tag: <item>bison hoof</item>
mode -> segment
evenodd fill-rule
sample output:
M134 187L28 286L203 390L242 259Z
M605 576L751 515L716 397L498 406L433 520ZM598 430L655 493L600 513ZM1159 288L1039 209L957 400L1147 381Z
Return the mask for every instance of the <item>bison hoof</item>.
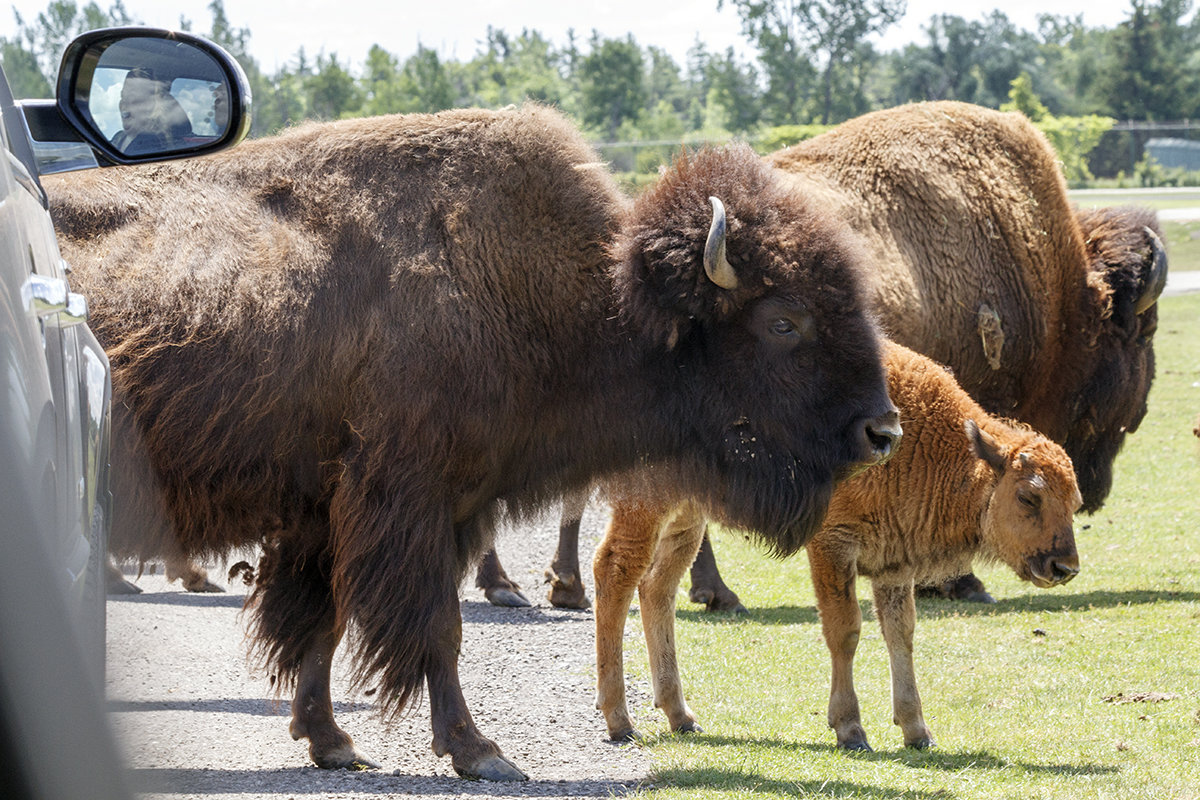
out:
M850 752L873 752L873 750L865 739L838 743L838 748Z
M674 729L676 733L689 734L699 734L703 733L703 729L695 720L684 723Z
M906 747L918 750L922 750L935 747L936 743L931 736L923 736L906 743Z
M381 765L361 754L351 746L350 746L319 754L310 751L310 755L317 766L324 769L345 769L353 771L361 771L379 769Z
M528 775L502 755L498 754L481 759L470 766L462 767L454 764L454 769L460 777L471 780L479 780L512 782L529 780Z
M584 610L590 608L590 603L586 596L584 589L579 583L574 582L568 585L555 581L551 581L551 588L548 594L548 599L552 606L558 608Z
M144 591L135 584L123 578L113 578L108 581L106 588L107 594L114 595L133 595L142 593Z
M748 612L744 605L740 601L736 593L728 590L712 592L705 604L705 610L708 612L731 612L737 614L747 614Z
M225 589L205 578L200 578L197 580L190 580L185 582L184 587L188 592L197 593L224 593Z
M517 608L520 607L530 607L532 604L519 590L515 589L499 588L494 587L485 590L485 597L492 605Z

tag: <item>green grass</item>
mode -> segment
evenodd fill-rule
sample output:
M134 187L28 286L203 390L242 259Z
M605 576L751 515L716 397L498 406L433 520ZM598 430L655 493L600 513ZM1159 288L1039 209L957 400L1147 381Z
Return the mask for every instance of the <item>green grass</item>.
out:
M1180 271L1200 270L1200 220L1161 222L1168 250L1170 269Z
M995 798L1199 798L1200 794L1200 442L1191 433L1200 405L1200 294L1162 299L1157 343L1158 371L1146 419L1119 456L1114 491L1100 513L1076 520L1083 571L1071 584L1055 590L1038 590L1000 567L982 567L979 573L999 602L991 607L919 599L915 660L926 716L939 746L925 752L907 751L891 718L886 650L869 609L869 584L860 580L859 593L866 619L854 671L864 722L875 753L840 753L825 722L829 668L804 557L772 561L733 533L715 539L723 574L752 612L745 618L701 613L679 594L678 643L685 690L706 734L670 736L663 715L645 703L637 718L656 766L647 798L795 798L802 797L982 799ZM639 636L627 641L629 680L648 692L644 644ZM1147 691L1174 697L1160 702L1115 702Z

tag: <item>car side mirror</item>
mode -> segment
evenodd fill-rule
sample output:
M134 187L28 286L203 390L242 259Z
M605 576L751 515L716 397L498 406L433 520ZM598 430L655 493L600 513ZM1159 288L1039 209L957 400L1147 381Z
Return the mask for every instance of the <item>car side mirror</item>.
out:
M230 147L243 139L249 131L251 94L245 74L234 58L217 45L192 34L152 28L123 27L98 30L81 35L69 45L63 55L56 90L58 112L103 161L113 164L133 164L208 153Z

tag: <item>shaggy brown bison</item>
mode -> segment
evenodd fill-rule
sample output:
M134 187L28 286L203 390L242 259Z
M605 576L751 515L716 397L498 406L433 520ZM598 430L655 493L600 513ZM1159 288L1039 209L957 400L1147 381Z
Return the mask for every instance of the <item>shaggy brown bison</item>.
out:
M528 107L497 112L473 110L306 125L199 162L77 174L49 182L52 208L114 375L113 528L117 554L152 555L177 547L188 558L256 544L263 548L249 605L256 646L282 682L295 688L290 731L325 768L371 765L334 721L329 682L331 657L348 630L359 682L378 682L384 713L398 712L427 687L435 751L464 776L506 780L525 777L473 723L456 674L461 625L457 587L488 543L499 515L520 515L569 490L637 465L698 499L721 520L762 531L782 552L800 548L819 525L836 477L885 456L900 433L887 396L876 331L859 294L862 254L838 222L789 188L745 146L706 151L680 161L634 204L627 201L574 127L551 109Z
M1071 522L1082 501L1071 462L1061 447L1031 429L988 416L940 365L899 345L888 345L885 355L891 397L900 409L906 433L894 457L884 465L869 469L837 486L821 529L807 546L817 604L834 668L828 716L841 748L868 749L852 681L852 662L862 626L854 579L859 574L871 577L877 613L890 656L895 719L908 746L926 747L934 743L923 718L913 670L914 582L938 580L965 570L977 554L1007 563L1019 576L1042 588L1068 582L1079 570ZM664 710L674 731L700 729L682 694L673 637L674 601L677 585L694 557L704 532L704 512L690 501L675 505L653 498L643 503L628 501L615 505L612 521L595 559L598 688L597 706L604 714L610 738L624 741L637 736L625 703L621 637L634 589L638 591L653 680L655 705Z
M1064 446L1074 464L1087 513L1099 509L1111 489L1113 461L1126 435L1138 429L1154 372L1153 336L1157 326L1157 298L1166 283L1166 263L1153 210L1121 207L1082 211L1071 208L1054 150L1024 116L956 102L914 104L873 113L844 123L830 132L767 157L796 190L814 198L858 231L872 250L869 299L890 337L951 367L960 384L988 411L1021 420ZM737 596L723 587L707 541L692 576L692 598L714 609L738 608Z

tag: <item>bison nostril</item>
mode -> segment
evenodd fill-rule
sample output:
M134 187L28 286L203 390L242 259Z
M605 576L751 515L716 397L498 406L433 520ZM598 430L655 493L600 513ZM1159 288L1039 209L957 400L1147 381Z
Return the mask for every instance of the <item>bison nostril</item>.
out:
M865 434L867 442L878 460L883 461L891 457L903 435L897 416L893 414L868 422L865 427Z

